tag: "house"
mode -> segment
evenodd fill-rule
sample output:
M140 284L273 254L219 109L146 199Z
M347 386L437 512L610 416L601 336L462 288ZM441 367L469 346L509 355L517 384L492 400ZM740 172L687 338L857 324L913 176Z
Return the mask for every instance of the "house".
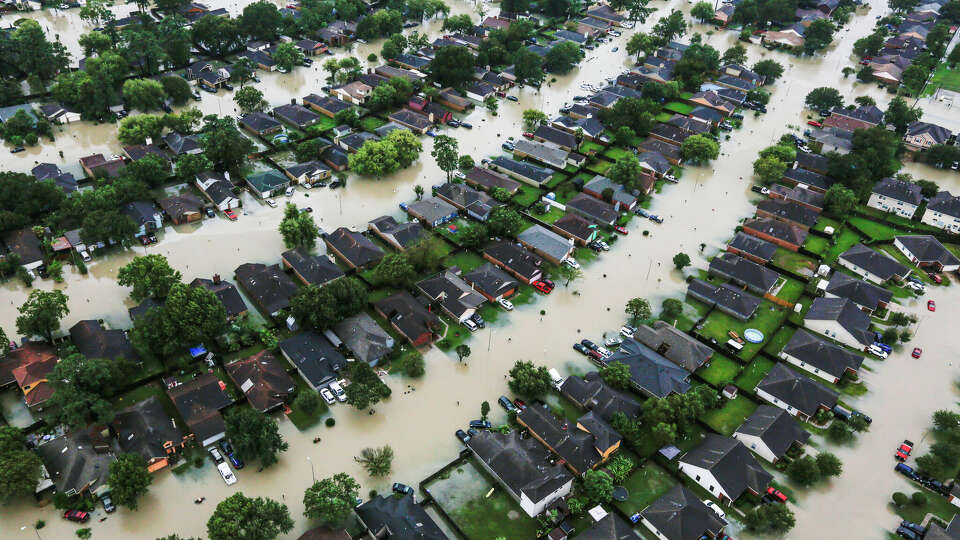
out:
M611 357L597 361L602 365L608 365L615 362L620 362L627 365L630 371L630 378L632 387L644 395L660 398L673 394L682 394L687 392L691 386L689 382L690 372L674 363L644 344L628 337L623 342L618 350Z
M875 342L874 333L870 329L870 316L865 313L851 300L844 298L831 298L822 297L814 299L804 319L803 326L833 339L857 350L864 350Z
M204 204L199 198L189 193L180 195L159 199L158 204L165 215L169 217L174 224L179 225L190 222L199 221L202 217L201 209Z
M610 422L616 413L622 413L629 419L634 419L638 417L641 411L640 401L628 392L617 390L608 385L596 371L592 371L581 377L572 374L566 378L559 389L562 394L575 403L582 409L592 412L605 421Z
M748 82L754 87L764 84L764 77L742 65L732 63L724 65L720 68L720 71L725 74Z
M27 342L21 346L8 352L0 361L0 386L6 386L15 382L23 395L24 403L32 410L40 408L54 393L54 389L48 379L50 373L59 361L56 349L42 342Z
M173 154L177 156L188 154L201 154L203 150L196 136L190 135L185 136L175 132L171 132L163 137L163 141Z
M777 356L782 359L823 379L836 384L846 375L855 380L858 375L858 371L863 361L863 357L830 342L821 339L803 329L798 329Z
M611 203L617 211L625 210L623 211L633 210L637 202L637 198L626 190L622 184L615 183L610 179L601 175L596 175L583 186L583 192L596 198ZM608 190L608 195L604 194Z
M280 172L273 169L248 175L244 180L252 194L261 199L265 199L282 194L286 188L290 186L290 179Z
M869 248L862 243L858 243L839 255L837 261L839 265L850 270L854 273L875 284L882 285L890 281L900 282L910 275L910 269L901 264L885 253Z
M389 355L395 346L395 339L379 326L371 316L364 312L360 312L337 323L332 329L336 337L353 353L357 360L365 362L375 367L380 360Z
M488 195L463 183L444 183L433 188L434 195L452 205L472 218L482 222L486 222L494 209L503 204Z
M708 123L711 127L716 127L725 120L725 116L718 110L700 105L698 105L689 113L692 118L701 122Z
M515 143L513 151L514 157L520 159L527 158L558 169L562 169L567 166L568 160L569 152L549 142L539 142L520 137Z
M399 497L389 493L385 495L378 495L354 508L354 513L371 538L377 538L431 540L448 540L449 538L432 519L422 505L416 503L413 493L406 493Z
M291 103L275 107L272 111L273 116L291 125L301 129L308 127L315 124L321 120L322 117L303 106L295 103Z
M756 209L756 218L767 218L781 221L806 231L815 224L818 218L817 212L797 203L791 201L775 199L768 199L758 203Z
M153 156L158 157L165 161L169 171L170 164L169 163L171 159L169 155L156 144L139 144L135 145L127 145L123 146L123 153L132 161L138 161L148 156Z
M892 292L886 289L854 277L842 272L835 272L823 290L826 298L846 298L852 300L862 310L868 313L872 313L880 309L885 309L892 298Z
M154 472L169 465L169 458L182 450L192 436L184 434L169 415L165 411L156 395L151 397L118 411L110 427L116 438L118 448L120 452L139 455L147 461L148 471Z
M331 178L331 169L325 164L317 159L303 163L296 164L285 168L283 172L292 181L301 184L310 184Z
M877 126L881 124L883 120L883 111L872 105L866 105L851 109L847 109L840 107L834 107L828 117L823 120L823 126L853 133L856 129L869 129Z
M37 451L43 463L44 468L56 492L69 496L73 496L100 490L106 483L110 466L116 459L108 440L93 426L60 436L39 445Z
M535 187L538 187L550 179L553 174L552 170L534 165L530 163L519 161L501 156L494 159L487 165L492 169L496 171L501 172L515 179Z
M374 303L374 310L385 319L390 322L391 326L414 346L419 347L430 343L440 329L440 320L437 316L422 305L409 292L403 291Z
M217 375L210 373L204 373L191 380L183 383L173 380L167 384L167 394L193 434L197 443L203 448L217 442L225 437L225 424L220 411L234 402L226 391L226 386L224 382L217 379Z
M125 166L124 160L119 156L112 156L109 160L101 154L95 154L80 158L80 165L88 177L93 178L116 178Z
M880 83L888 85L894 89L900 84L903 74L904 69L895 63L890 61L882 61L882 59L867 62L867 66L871 68L872 72L872 77Z
M357 25L355 22L351 22L340 20L336 20L317 31L317 37L324 42L328 44L332 47L337 46L343 46L349 42L355 34Z
M523 409L517 416L517 423L528 430L531 435L563 460L564 464L577 476L606 462L619 447L623 438L602 419L591 411L580 417L574 426L570 426L567 419L559 419L547 408L535 406Z
M895 214L907 219L912 218L923 199L920 186L914 183L890 177L886 177L875 184L866 206ZM929 206L925 216L930 213Z
M680 146L692 133L670 124L662 123L658 123L650 130L649 135L651 137L673 145Z
M225 68L221 68L217 69L211 69L200 72L196 80L198 85L213 89L219 89L230 80L230 72Z
M398 54L395 58L385 59L402 68L410 70L423 71L430 63L430 59L410 54Z
M361 147L369 141L375 141L380 140L378 136L367 132L359 132L351 133L337 139L338 144L342 149L352 153L359 151Z
M761 303L761 299L756 297L726 283L718 285L699 279L694 279L689 282L687 294L696 299L704 302L711 307L715 307L722 312L744 321L752 317Z
M231 283L220 278L219 274L215 274L212 279L196 278L190 282L190 286L195 287L202 287L212 292L219 298L225 309L228 319L232 320L249 312L247 306L236 287Z
M775 199L781 200L797 204L817 214L821 213L825 205L825 195L821 192L809 189L801 184L791 187L786 186L779 184L774 184L769 189L769 197Z
M960 197L954 196L949 191L941 191L928 201L926 209L922 217L921 222L944 230L950 233L956 234L960 234Z
M715 12L712 21L721 26L726 27L733 16L736 6L732 4L726 4L719 7Z
M131 201L122 207L122 213L131 219L138 229L134 236L141 236L155 232L163 227L162 223L163 219L162 215L154 206L151 202L143 201Z
M486 262L474 270L463 275L463 280L470 284L474 290L491 302L495 302L501 299L511 297L516 291L518 282L512 278L507 273L495 266L490 262Z
M556 128L576 135L578 132L582 132L584 138L595 141L601 142L605 142L604 132L605 128L598 118L591 116L587 117L577 118L570 116L561 116L551 120L551 126Z
M238 58L246 58L251 61L255 68L267 71L275 71L277 68L277 62L269 55L263 51L251 51L247 50L242 52L238 56Z
M566 209L588 220L601 225L613 226L619 217L619 212L611 205L584 193L579 193L566 203Z
M562 465L550 459L552 454L543 446L531 438L522 438L518 432L502 433L484 430L467 441L467 447L477 459L478 463L509 493L530 518L540 514L556 501L565 497L571 492L574 476Z
M784 174L783 181L787 184L793 186L801 184L805 185L809 189L824 193L837 181L831 177L802 168L796 167L787 169Z
M504 189L511 195L515 194L519 189L521 184L505 175L480 167L475 167L465 174L464 183L489 192L496 188Z
M640 522L659 539L670 540L687 540L705 538L720 538L726 523L694 493L682 484L677 484L640 512Z
M387 65L382 65L374 68L374 73L390 79L391 78L404 78L413 83L418 83L427 77L425 75L417 71L402 69Z
M196 186L205 197L215 206L222 211L239 208L241 204L240 199L235 195L233 190L234 186L226 175L230 173L206 172L202 172L197 175L196 180Z
M462 279L459 274L459 269L452 269L440 273L420 281L416 285L418 290L433 303L439 304L444 313L459 323L471 318L479 307L486 301L485 297L473 290L471 286Z
M302 99L303 105L308 107L321 114L333 119L337 113L353 107L353 104L330 96L314 94L310 94Z
M774 365L772 369L756 387L757 396L784 410L788 413L801 419L808 421L812 418L821 410L830 411L837 403L838 395L833 391L792 369L778 363Z
M666 123L692 135L702 135L710 132L711 128L711 124L702 120L678 114L674 114Z
M297 286L290 277L281 270L280 265L267 266L263 264L253 263L246 263L237 267L235 271L235 278L237 282L262 313L270 317L278 317L281 311L289 308L289 300L297 291Z
M269 350L264 350L250 356L224 365L224 369L233 382L245 395L252 408L263 413L268 413L282 406L289 396L295 391L296 387L294 380L289 376L283 367Z
M808 234L808 231L783 221L769 218L758 218L756 219L749 219L742 224L743 231L748 234L777 245L785 249L796 252L804 243Z
M589 527L585 529L575 537L579 540L638 540L641 538L637 533L633 531L632 525L626 520L617 514L611 513L607 513L601 518L592 523ZM553 530L558 531L563 531L563 522L561 526ZM551 533L547 538L556 538Z
M78 190L78 182L72 173L63 173L57 165L50 163L41 163L30 170L31 174L39 181L44 181L50 179L58 186L60 186L68 197Z
M107 330L99 320L80 320L69 329L70 339L78 352L87 358L92 358L116 360L128 360L139 364L141 359L130 340L127 331L121 330Z
M457 208L439 197L431 197L408 204L405 209L410 216L418 220L427 227L434 228L453 220L458 217L458 212Z
M535 225L523 231L517 235L517 239L523 246L551 262L555 264L560 264L569 257L571 256L575 246L573 240L560 235L540 225Z
M373 220L368 223L368 229L396 249L401 251L419 242L424 233L424 229L419 222L414 221L399 223L391 216L382 216Z
M829 166L829 158L823 155L809 152L797 151L796 156L797 163L799 168L814 172L823 175L827 174Z
M67 106L60 103L48 103L40 106L39 110L49 122L61 124L64 123L69 124L81 120L81 113L71 106Z
M801 448L805 445L811 434L800 426L798 422L786 411L781 408L769 405L760 405L731 436L768 462L775 463L784 458L792 448Z
M590 222L575 214L566 214L558 219L552 224L552 228L561 235L571 239L578 245L585 246L597 238L597 225Z
M371 241L360 233L352 231L344 227L340 227L332 233L328 234L324 239L327 247L336 257L352 269L361 269L378 263L384 257L384 252Z
M458 112L462 112L474 105L469 99L459 95L453 88L446 88L441 90L437 96L433 98L434 102L454 110Z
M763 36L763 42L787 48L799 49L805 45L805 39L802 33L795 26L782 31L767 31ZM798 25L802 29L802 25Z
M643 344L668 360L692 373L708 363L714 352L712 348L696 340L686 333L666 322L658 320L654 322L652 326L646 325L639 326L634 333L633 339Z
M539 126L533 134L533 140L540 142L548 142L553 144L560 148L569 152L573 152L577 150L578 146L576 136L572 134L544 124Z
M388 120L396 123L410 130L415 133L423 135L433 126L428 116L408 109L402 109L388 116Z
M742 443L735 439L708 432L698 446L681 456L678 462L679 470L710 493L718 498L721 503L733 503L746 492L756 497L764 493L773 476L765 470Z
M309 39L303 39L296 42L295 45L305 56L310 57L326 53L328 49L326 45L317 41Z
M283 267L292 271L299 281L305 285L311 285L322 286L344 276L344 272L325 255L311 255L303 246L284 252L281 256Z
M627 19L618 13L609 6L605 4L598 4L597 6L587 10L586 15L600 20L608 22L613 25L618 26L622 25Z
M949 140L952 134L949 129L930 123L919 121L915 121L908 126L904 139L908 150L916 152L926 150L935 145L944 144Z
M253 133L260 136L264 136L269 134L281 132L284 129L281 123L265 113L259 112L252 112L239 117L238 124Z
M334 147L325 149L321 156L322 161L333 169L339 172L347 169L349 165L348 155L338 148Z
M960 270L960 260L933 236L925 235L913 235L909 236L897 236L894 240L894 246L913 263L919 268L935 272L950 272Z
M946 528L939 524L937 520L931 519L928 523L923 538L926 540L954 540L960 537L960 521L955 514ZM957 499L955 493L960 489L960 485L954 484L948 497L951 503L957 505Z
M503 241L492 245L486 248L483 253L483 258L501 268L525 284L529 284L542 278L542 259L525 249L520 244Z
M728 116L734 112L735 106L725 99L717 92L713 90L708 90L694 94L689 101L693 104L699 105L716 110L726 116Z
M770 294L780 278L777 272L740 256L727 252L723 252L711 260L708 270L709 274L723 277L739 285L756 294L763 295Z
M359 80L353 81L344 85L333 88L330 91L336 98L344 102L356 105L363 105L369 96L373 88L369 85Z
M41 240L31 227L9 231L3 234L1 247L5 245L6 251L4 256L8 253L16 254L20 259L19 264L28 270L33 270L43 265L44 257L44 253Z
M295 367L302 378L314 391L318 391L337 379L337 373L347 367L346 358L323 336L309 331L296 334L280 342L279 347L281 353L290 364Z

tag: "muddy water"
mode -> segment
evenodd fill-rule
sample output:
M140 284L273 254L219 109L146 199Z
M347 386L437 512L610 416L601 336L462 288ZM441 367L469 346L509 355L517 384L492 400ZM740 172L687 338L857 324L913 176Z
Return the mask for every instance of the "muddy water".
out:
M874 87L843 80L839 70L848 62L852 41L869 32L881 2L876 2L873 13L853 19L850 32L822 58L802 60L753 46L749 48L750 64L765 55L791 65L775 90L767 116L746 118L745 127L722 145L722 156L709 167L687 168L681 182L658 195L651 210L667 218L663 225L635 221L630 234L588 268L584 278L531 306L520 307L500 322L489 325L470 342L473 353L465 365L434 349L427 354L428 374L422 381L389 378L395 394L371 416L340 405L334 407L337 427L301 433L283 419L280 426L291 447L278 464L267 471L240 470L237 488L249 495L264 495L286 502L297 521L292 538L311 525L302 518L301 494L312 480L345 470L369 488L384 490L392 480L414 483L453 457L460 447L452 432L479 413L479 403L507 392L504 374L516 359L528 359L567 371L590 368L568 345L581 337L595 338L622 324L624 300L642 295L658 306L662 299L683 294L682 276L671 268L670 258L681 249L693 256L695 266L706 267L698 246L707 243L706 255L714 253L752 208L747 196L752 162L759 149L775 141L788 125L803 125L802 99L812 87L834 85L850 98L868 93L883 105L887 97ZM946 344L934 341L952 318L950 299L960 291L955 287L932 293L942 309L922 322L915 341L926 348L920 363L896 354L868 377L872 392L856 404L875 418L871 431L852 449L835 450L845 461L845 475L820 493L803 496L797 509L798 526L790 538L821 538L827 529L833 537L880 537L880 527L893 522L884 503L893 489L905 490L891 471L888 448L903 437L921 438L911 426L925 426L931 410L952 403L953 368L946 363ZM70 274L62 286L70 297L71 313L64 322L65 329L82 318L105 318L116 325L128 325L126 291L113 283L117 269L142 251L164 253L187 279L219 273L227 277L242 262L277 262L283 247L276 229L282 212L247 199L244 213L236 223L220 219L165 230L158 245L110 255L93 263L87 276ZM138 513L121 510L93 529L100 538L153 538L161 534L202 535L212 506L232 492L209 465L183 478L161 472ZM504 137L519 134L520 110L539 107L551 114L575 95L585 93L578 85L614 76L630 64L624 50L628 34L591 52L579 69L538 91L519 89L520 104L502 101L499 116L491 117L482 108L467 116L475 130L448 130L475 159L496 153ZM298 190L293 202L313 207L318 223L327 230L340 226L364 227L367 220L383 214L395 214L398 202L411 200L415 183L426 188L444 178L429 156L431 142L425 138L423 159L412 167L380 182L351 176L346 190ZM21 504L0 508L0 530L6 538L30 538L18 528L45 518L44 537L67 538L73 528L58 518L53 510ZM299 69L288 76L265 74L263 86L272 105L320 89L322 74ZM395 473L389 480L371 481L351 459L362 447L388 443L396 450ZM18 284L4 284L0 325L9 330L26 293ZM930 389L895 408L882 406L903 382ZM119 150L112 136L89 137L69 150L85 156L92 145L103 144ZM735 43L736 34L726 32L712 35L707 40L722 50ZM379 43L358 47L359 58L379 50ZM29 169L36 156L27 161L12 160L18 170ZM852 516L836 511L858 500ZM232 109L232 101L221 91L220 106ZM203 509L192 504L193 497L207 496ZM205 93L203 107L208 113L215 102ZM471 12L473 4L453 2L460 9ZM690 9L685 2L663 8L659 15L674 7ZM93 129L84 125L65 128L81 132ZM317 434L324 438L318 446L309 442Z

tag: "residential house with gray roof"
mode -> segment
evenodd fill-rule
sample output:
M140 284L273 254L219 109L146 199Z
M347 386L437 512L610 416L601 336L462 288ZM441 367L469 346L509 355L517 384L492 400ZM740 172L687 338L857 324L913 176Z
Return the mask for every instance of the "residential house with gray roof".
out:
M429 344L441 330L441 322L438 316L428 309L421 300L412 296L409 292L402 291L373 304L374 310L381 316L388 321L395 330L415 347L419 347Z
M583 186L583 192L605 201L604 191L610 190L610 203L613 204L616 210L631 210L637 205L637 198L626 190L622 184L615 183L607 177L600 175L596 175Z
M702 538L719 538L726 524L711 508L707 507L699 497L682 484L677 484L644 509L640 514L640 522L658 538L666 540L696 540Z
M116 458L110 447L109 441L102 437L95 427L88 427L55 438L39 445L37 451L49 476L49 481L57 492L70 496L99 491L106 485L110 465Z
M699 279L694 279L689 282L687 294L700 301L740 320L746 320L752 317L761 303L761 299L756 297L726 283L718 285Z
M935 124L919 121L915 121L908 126L904 139L908 150L916 152L926 150L935 145L940 144L944 144L950 139L952 132L948 129Z
M815 224L818 218L818 213L805 206L792 201L773 199L768 199L758 203L756 209L756 216L759 218L768 218L782 221L806 231Z
M279 265L273 265L269 266L256 263L246 263L237 267L235 274L236 281L263 314L272 317L278 316L281 311L289 307L289 300L297 292L297 286L289 276L282 271Z
M373 220L368 223L368 229L396 249L402 251L411 246L416 244L423 236L424 232L422 225L418 221L414 221L399 223L391 216L382 216Z
M822 339L803 329L798 329L778 355L782 359L823 379L836 384L845 374L855 379L858 375L858 371L863 361L863 357L828 341Z
M804 319L803 326L857 350L864 350L875 342L874 334L870 327L870 316L863 311L851 300L844 298L831 298L821 297L814 300Z
M640 325L634 333L633 339L643 344L677 365L692 373L707 363L714 353L713 349L670 324L664 321L659 320L650 325Z
M516 236L520 243L535 253L555 264L560 264L571 255L575 246L573 240L560 235L540 225L535 225L523 231Z
M620 391L609 386L596 371L591 371L582 377L575 375L567 376L559 389L563 395L578 405L581 409L593 412L605 421L610 422L616 413L623 413L628 419L634 419L638 417L641 411L641 402L628 392Z
M469 185L482 189L488 192L495 188L503 189L511 195L515 194L519 189L522 183L516 181L505 175L482 167L474 167L465 174L464 182Z
M774 199L777 199L797 204L817 214L821 213L825 205L825 194L809 189L801 185L790 187L779 184L775 184L769 188L769 196Z
M389 493L375 496L354 508L354 513L371 538L381 538L419 540L449 540L449 538L426 511L422 504L417 504L413 493L406 493L401 496Z
M757 396L803 420L808 420L813 417L821 410L831 410L837 403L838 395L821 384L778 362L756 387Z
M921 219L922 223L933 226L954 234L960 234L960 197L954 196L949 191L941 191L928 201L926 209Z
M517 423L528 430L530 434L563 460L564 464L577 476L597 467L606 461L619 447L623 437L592 411L580 417L573 426L567 418L556 418L549 408L534 406L521 410L517 416Z
M764 295L770 293L781 277L777 272L729 252L723 252L711 260L708 270L709 274L724 277L744 287L755 294Z
M771 218L765 218L749 219L742 224L743 232L795 252L805 243L808 231L791 223Z
M805 445L811 434L807 431L786 411L778 407L764 404L759 406L731 436L736 439L762 458L771 463L776 463L785 457L791 448L801 448Z
M524 283L529 284L540 279L542 275L542 259L526 249L518 243L503 241L487 247L483 252L484 259L498 266Z
M339 371L347 368L347 362L343 355L322 335L308 331L296 334L280 342L279 347L281 353L291 365L295 367L302 378L314 391L318 391L336 380Z
M445 183L434 187L433 191L436 196L449 203L470 217L482 222L486 222L494 209L503 204L484 193L475 189L464 183Z
M487 165L492 169L507 175L515 179L533 186L538 187L549 180L553 174L553 170L530 163L500 156L494 159Z
M585 193L579 193L567 202L565 206L568 211L575 213L586 219L601 225L606 225L613 226L619 217L619 212L611 205Z
M257 135L262 136L282 131L283 127L281 123L265 113L259 112L251 112L240 117L238 123L247 130Z
M561 235L571 239L578 245L585 246L597 238L597 225L573 213L569 213L559 218L552 224L552 228Z
M649 347L634 339L626 338L618 350L610 357L596 361L602 365L618 362L626 364L630 371L630 378L632 387L644 395L662 398L672 394L684 394L690 389L690 372L669 360Z
M912 219L923 199L920 186L912 182L886 177L875 184L868 201L867 206L898 215L907 219ZM924 217L930 212L929 205Z
M827 298L846 298L852 300L863 310L869 313L886 308L892 297L891 291L841 272L835 272L822 290Z
M349 350L353 352L354 356L359 360L374 366L382 359L388 356L395 346L395 339L388 333L367 313L361 312L337 323L333 328L333 332Z
M960 260L938 240L934 237L929 235L908 235L895 237L894 246L915 265L919 268L935 272L952 272L960 269Z
M743 444L735 439L712 433L708 433L695 448L681 456L678 462L679 470L723 503L733 503L746 492L756 496L763 494L773 478L760 464Z
M833 178L813 171L798 167L786 169L784 174L783 181L792 186L799 184L804 184L810 189L824 193L837 181Z
M274 116L298 128L303 129L315 124L320 121L321 117L305 107L298 104L292 103L275 107L272 112Z
M548 142L539 142L522 138L516 141L513 153L515 157L521 159L528 158L543 164L559 169L566 167L569 153L558 146Z
M440 273L420 281L416 285L418 290L433 303L439 304L444 313L460 323L472 317L480 306L486 301L485 297L477 292L459 276L459 269L452 269Z
M430 197L425 199L407 204L406 211L412 217L420 221L424 226L433 228L444 224L457 218L458 212L456 207L439 197Z
M303 285L310 285L323 286L345 275L343 271L325 255L312 255L303 246L284 252L281 257L284 268L290 270Z
M224 370L237 387L242 391L251 407L263 413L267 413L282 407L288 398L296 390L296 384L270 350L263 350L250 356L224 365Z
M892 281L900 282L910 275L910 269L901 264L885 253L872 249L859 242L838 256L837 263L841 266L848 269L867 280L879 285Z
M328 249L339 259L353 269L361 269L377 264L384 256L384 252L371 241L360 233L352 231L344 227L340 227L333 232L327 235L324 239Z
M765 264L771 260L776 251L776 246L769 242L742 232L737 232L733 240L728 243L726 250L728 252L736 254L748 259L758 264Z

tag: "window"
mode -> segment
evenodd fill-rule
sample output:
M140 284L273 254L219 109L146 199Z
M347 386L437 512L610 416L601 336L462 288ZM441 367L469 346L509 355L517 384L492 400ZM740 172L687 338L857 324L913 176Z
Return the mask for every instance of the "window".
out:
M696 481L700 481L700 477L698 474L695 478Z
M709 485L709 491L712 492L713 492L714 488L715 487L711 485L710 487Z

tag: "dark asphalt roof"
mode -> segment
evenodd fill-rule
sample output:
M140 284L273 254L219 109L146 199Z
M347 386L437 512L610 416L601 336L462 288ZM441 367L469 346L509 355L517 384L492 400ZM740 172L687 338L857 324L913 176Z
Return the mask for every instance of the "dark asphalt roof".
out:
M909 269L884 253L872 249L861 243L852 246L838 257L877 276L882 280L886 280L892 277L897 276L903 277L910 273Z
M821 297L815 299L806 315L804 320L820 320L835 321L855 338L861 345L868 346L874 342L874 336L870 328L870 317L865 313L852 301L845 298L829 298Z
M522 438L516 431L505 434L483 430L466 443L473 453L490 468L510 490L518 496L522 493L535 503L539 502L572 480L573 476L567 468L559 463L550 465L550 452L532 437Z
M698 540L709 532L711 536L718 535L725 525L713 511L705 505L697 495L681 484L676 484L673 488L644 509L641 514L643 518L657 529L668 540Z
M761 239L739 231L734 238L728 245L728 246L761 259L768 261L772 258L776 251L776 245Z
M723 252L710 261L709 272L721 275L741 284L763 292L769 292L777 282L780 276L777 272L729 252Z
M803 444L809 439L810 433L801 427L799 423L785 410L775 406L763 404L759 406L744 422L737 430L737 433L759 437L775 456L781 459L795 442Z
M820 407L832 408L837 402L838 395L819 383L778 362L758 385L757 390L762 390L796 409L807 416L813 416Z
M912 236L897 236L896 240L910 251L916 259L922 263L937 262L945 266L951 266L960 264L960 260L948 250L934 236L924 235L916 235Z
M630 369L632 384L651 395L662 398L673 393L682 394L687 392L690 387L689 380L690 372L678 366L647 346L633 339L624 340L617 352L607 359L605 363L621 362L627 365Z
M858 370L863 362L863 357L844 348L822 339L803 329L798 329L781 352L835 377L841 377L847 369Z
M735 439L712 433L708 433L698 446L681 457L679 461L710 471L727 494L735 500L748 489L756 493L763 493L772 479L772 475L765 470L745 446Z
M841 298L847 298L862 306L872 310L878 309L880 303L888 303L892 297L892 292L888 290L863 280L852 277L842 272L835 272L829 281L825 292Z
M915 205L919 205L922 200L921 187L914 183L896 179L891 177L886 177L877 182L872 191L880 195Z

